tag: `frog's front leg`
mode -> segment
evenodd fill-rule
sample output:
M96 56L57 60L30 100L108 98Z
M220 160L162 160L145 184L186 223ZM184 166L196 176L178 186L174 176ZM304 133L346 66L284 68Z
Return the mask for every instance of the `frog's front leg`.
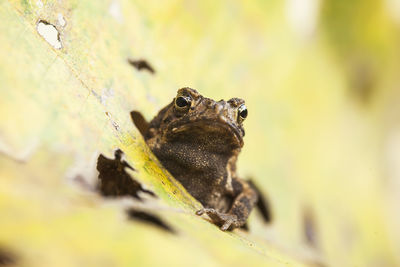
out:
M222 213L212 208L205 208L200 210L196 212L197 215L201 215L205 213L209 216L216 225L220 226L221 230L225 231L240 227L244 225L252 209L257 201L258 196L256 192L245 182L241 182L243 186L243 190L237 196L234 200L232 205L228 213Z

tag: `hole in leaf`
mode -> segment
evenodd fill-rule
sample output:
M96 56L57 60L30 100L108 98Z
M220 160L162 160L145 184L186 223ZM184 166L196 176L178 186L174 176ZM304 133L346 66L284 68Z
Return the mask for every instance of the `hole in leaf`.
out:
M48 22L43 20L39 20L36 26L37 31L42 38L47 41L50 45L56 49L61 49L62 47L61 39L60 38L60 34L56 27Z
M142 70L146 70L150 72L151 74L155 74L155 70L154 69L146 60L140 59L136 60L130 59L128 59L128 63L137 69L137 70L141 71Z
M150 224L152 225L160 228L171 233L175 233L175 231L167 224L161 219L157 216L147 212L141 210L137 210L132 208L128 210L127 211L127 212L129 219L135 220Z

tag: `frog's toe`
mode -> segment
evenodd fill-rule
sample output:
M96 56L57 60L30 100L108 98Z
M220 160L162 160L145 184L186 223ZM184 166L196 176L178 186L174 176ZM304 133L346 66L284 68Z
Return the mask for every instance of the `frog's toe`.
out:
M226 220L220 228L222 231L225 231L229 229L233 223L234 219L232 218L230 218Z
M203 215L205 213L204 209L199 209L201 210L197 210L195 214L199 216Z
M214 209L210 208L205 208L201 209L197 211L196 210L196 215L199 215L200 216L204 214L205 213L207 213L209 215L213 213L217 213L218 212Z
M196 214L197 215L201 216L205 213L210 217L213 223L219 226L222 231L224 231L237 227L238 221L237 216L232 214L222 213L212 208L204 208L197 211Z

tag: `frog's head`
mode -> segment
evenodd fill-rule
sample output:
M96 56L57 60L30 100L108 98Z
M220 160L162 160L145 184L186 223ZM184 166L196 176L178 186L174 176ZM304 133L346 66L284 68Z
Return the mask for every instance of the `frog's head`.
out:
M179 89L176 96L168 107L160 126L163 137L166 142L176 141L201 144L206 150L217 150L222 149L223 151L240 149L243 145L243 138L245 134L243 123L248 113L243 99L233 98L227 101L222 100L217 101L201 96L196 90L189 88Z

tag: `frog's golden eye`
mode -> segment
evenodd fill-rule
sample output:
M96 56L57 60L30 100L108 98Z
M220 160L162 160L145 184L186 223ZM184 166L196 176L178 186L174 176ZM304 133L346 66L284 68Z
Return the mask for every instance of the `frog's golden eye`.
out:
M190 107L191 103L191 98L188 96L177 96L175 100L175 108L178 110L182 110L180 111L186 110Z
M247 108L243 103L238 109L238 122L240 122L244 121L247 116L248 116L248 112Z

